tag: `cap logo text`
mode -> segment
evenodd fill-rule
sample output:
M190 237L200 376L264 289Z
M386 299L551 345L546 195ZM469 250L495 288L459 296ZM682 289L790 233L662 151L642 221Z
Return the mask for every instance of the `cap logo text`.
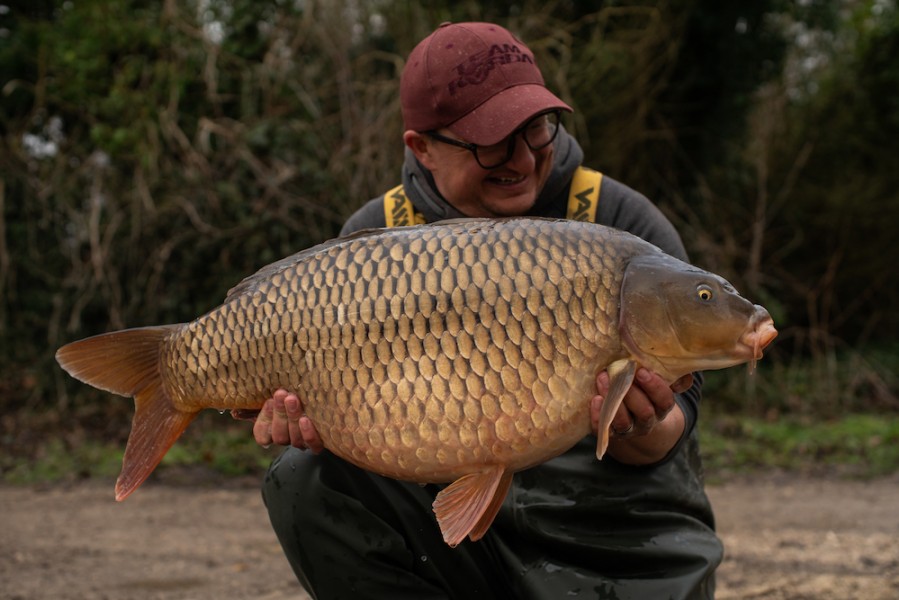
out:
M515 44L493 44L489 48L470 57L467 61L454 67L458 77L449 83L449 94L454 95L459 90L469 85L478 85L484 82L492 71L498 66L515 63L525 63L534 64L532 57L522 51Z

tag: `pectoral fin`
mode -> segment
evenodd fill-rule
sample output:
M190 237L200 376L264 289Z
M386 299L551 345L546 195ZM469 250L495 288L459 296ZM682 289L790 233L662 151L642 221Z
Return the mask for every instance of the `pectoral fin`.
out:
M468 474L458 479L437 494L433 507L445 542L452 547L458 546L468 534L473 541L481 538L489 528L499 510L511 484L512 473L500 465L486 467L480 471Z
M625 395L632 384L638 364L633 360L623 359L610 364L607 368L610 378L609 390L604 400L599 417L597 436L598 440L597 449L597 458L602 459L608 447L611 423Z

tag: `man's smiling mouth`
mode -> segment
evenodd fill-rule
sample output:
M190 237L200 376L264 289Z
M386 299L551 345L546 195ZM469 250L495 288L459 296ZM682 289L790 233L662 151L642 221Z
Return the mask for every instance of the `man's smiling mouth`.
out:
M525 180L525 176L519 176L517 177L491 177L490 179L499 184L504 185L512 185L520 183Z

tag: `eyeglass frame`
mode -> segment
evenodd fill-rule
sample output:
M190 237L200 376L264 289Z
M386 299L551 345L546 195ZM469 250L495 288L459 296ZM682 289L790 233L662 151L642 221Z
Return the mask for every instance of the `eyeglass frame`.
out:
M434 130L422 132L427 136L437 141L465 149L471 152L479 166L486 170L499 168L511 160L514 154L517 138L537 119L551 115L555 115L555 122L556 126L549 140L543 145L536 147L531 146L526 136L522 136L528 148L533 151L541 150L551 145L557 136L561 125L561 110L551 110L534 116L521 126L513 131L508 137L508 146L505 158L500 162L494 165L486 166L482 163L476 151L483 146L477 144L466 142L445 136Z

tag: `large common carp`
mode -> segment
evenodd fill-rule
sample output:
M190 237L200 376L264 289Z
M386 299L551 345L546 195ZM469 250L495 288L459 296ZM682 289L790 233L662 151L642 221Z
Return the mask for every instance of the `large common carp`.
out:
M258 409L278 387L297 392L328 450L365 469L402 480L451 484L438 494L433 506L446 543L456 545L467 535L476 540L486 532L508 490L513 473L558 456L591 432L589 406L598 372L608 369L611 387L601 411L597 455L605 453L610 423L639 366L645 366L672 382L691 371L721 368L757 360L776 333L767 310L742 298L726 280L678 260L633 235L597 224L528 218L496 220L476 219L364 232L333 240L269 265L233 288L223 304L190 323L132 329L95 336L61 347L56 359L72 376L101 389L135 398L135 415L116 488L117 501L126 498L146 478L201 409Z

